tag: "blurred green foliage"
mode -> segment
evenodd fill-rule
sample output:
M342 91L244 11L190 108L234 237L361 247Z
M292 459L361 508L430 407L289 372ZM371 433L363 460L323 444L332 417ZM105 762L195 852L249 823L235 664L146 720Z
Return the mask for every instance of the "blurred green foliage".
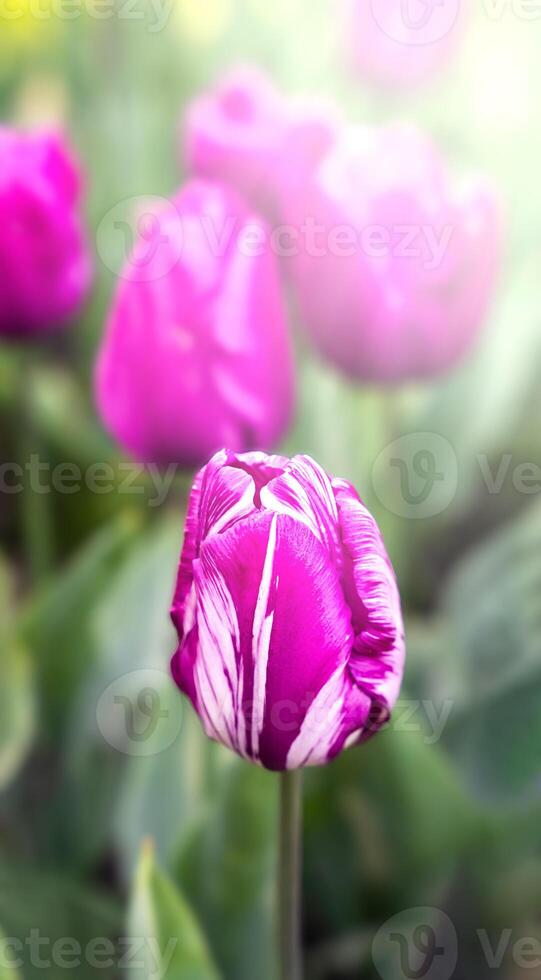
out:
M452 708L437 740L429 719L389 731L322 771L307 772L305 794L305 941L310 977L374 977L370 943L381 922L404 908L435 905L450 914L462 942L460 976L482 977L488 969L470 938L475 929L505 927L524 935L539 934L541 767L541 519L539 500L517 490L510 477L520 463L541 464L539 431L541 339L540 259L541 137L534 124L541 76L538 26L505 12L498 20L479 4L459 58L435 83L408 96L376 94L349 74L340 49L339 19L331 0L267 3L256 0L174 0L165 29L152 32L150 6L143 20L25 20L25 28L0 36L0 110L13 123L63 118L68 124L88 174L88 220L93 236L117 204L138 195L169 195L181 180L176 144L179 118L189 97L237 57L261 62L287 90L315 90L336 98L353 121L412 119L432 132L459 171L485 170L500 188L507 212L507 255L499 296L476 352L450 378L397 391L353 390L298 343L299 413L285 450L311 452L326 468L354 480L383 527L404 597L410 645L404 701ZM106 263L97 254L95 289L83 318L62 342L37 352L0 348L0 443L2 458L23 464L31 451L52 466L68 460L83 470L98 459L115 467L115 493L3 494L0 500L0 928L23 943L36 928L50 943L71 936L84 948L98 936L120 948L125 937L156 938L162 956L172 935L178 938L171 959L158 965L167 980L273 980L273 904L276 790L273 777L242 764L205 741L197 721L166 676L175 641L167 616L182 532L187 476L178 478L161 508L149 506L153 488L142 475L139 495L120 494L120 459L94 416L90 385L96 347L122 258L122 242L112 237ZM458 490L443 513L422 521L407 520L382 503L371 482L372 464L389 441L411 432L437 432L451 444L459 469ZM183 720L175 739L146 756L123 753L96 724L98 699L120 676L146 669L161 671L160 706ZM33 966L26 946L20 976L62 978L65 968ZM116 968L94 967L85 960L77 970L81 976L116 977ZM145 959L125 971L129 977L151 977L156 964ZM509 455L512 460L498 493L486 485ZM505 960L501 975L514 980L516 969Z

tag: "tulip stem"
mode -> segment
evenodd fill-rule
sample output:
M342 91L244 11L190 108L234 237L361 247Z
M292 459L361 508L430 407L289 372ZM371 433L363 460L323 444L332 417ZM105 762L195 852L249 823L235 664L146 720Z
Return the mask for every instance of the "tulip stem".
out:
M280 823L279 846L278 903L279 944L280 958L280 980L301 980L302 975L301 956L301 875L302 853L302 771L284 771L280 776Z

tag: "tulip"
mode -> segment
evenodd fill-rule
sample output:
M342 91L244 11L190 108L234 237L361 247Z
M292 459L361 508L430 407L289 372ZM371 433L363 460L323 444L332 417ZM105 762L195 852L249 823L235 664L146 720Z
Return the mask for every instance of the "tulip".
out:
M313 168L333 142L336 125L335 112L320 99L286 99L267 76L255 68L239 67L227 74L213 91L203 94L192 103L183 122L181 136L181 154L189 171L198 176L223 180L237 190L261 212L274 220L279 216L284 187L290 183L292 172L300 176Z
M345 0L344 28L346 36L346 44L356 69L363 79L379 87L402 90L423 84L443 69L457 49L463 34L469 0L420 0Z
M81 173L60 134L22 133L8 127L0 127L0 264L2 268L0 287L0 334L13 338L23 339L61 328L78 311L90 285L92 266L78 210L81 193Z
M498 277L502 237L499 201L490 185L482 180L453 181L441 156L426 136L413 127L398 125L379 129L367 127L345 130L309 180L303 182L289 199L288 217L298 236L299 248L289 264L303 325L320 352L352 379L377 382L427 378L448 370L464 357L475 341L486 316Z
M120 278L97 363L96 400L107 429L129 454L141 461L198 466L224 442L241 451L260 445L270 447L284 434L293 411L293 368L276 257L268 246L268 229L229 188L197 180L185 187L169 205L141 217L138 225L140 232Z
M208 736L230 748L241 756L276 772L327 763L345 748L370 737L388 718L399 694L404 662L404 632L395 577L376 523L349 482L330 478L308 455L289 459L257 452L241 455L223 449L197 474L190 498L172 616L181 642L171 664L175 682L193 703Z

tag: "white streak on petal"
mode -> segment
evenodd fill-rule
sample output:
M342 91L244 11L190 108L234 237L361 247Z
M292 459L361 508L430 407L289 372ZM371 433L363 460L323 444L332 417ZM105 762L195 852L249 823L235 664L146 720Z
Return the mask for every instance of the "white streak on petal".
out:
M233 600L222 575L213 562L206 560L207 568L197 567L195 577L198 596L198 650L194 670L194 676L199 706L210 729L219 739L232 748L237 748L233 730L237 711L233 693L239 690L237 651L240 645L238 620Z
M342 711L344 703L345 667L342 662L314 699L307 712L299 733L289 750L286 762L287 769L294 769L309 765L320 765L328 761L329 753L340 731L342 720Z
M237 520L244 516L248 516L253 510L254 484L250 478L249 481L241 497L235 501L233 505L223 512L217 520L213 523L209 529L209 535L219 533Z
M274 616L274 609L267 613L268 608L276 545L277 525L277 515L274 515L271 521L266 553L254 615L252 638L252 647L254 662L254 675L252 721L252 750L254 755L258 756L259 744L259 736L263 726L266 692L268 659Z
M261 491L261 501L264 507L277 513L289 516L302 523L326 546L333 557L339 554L338 529L338 511L331 483L325 472L309 456L298 456L289 462L285 472L268 483Z

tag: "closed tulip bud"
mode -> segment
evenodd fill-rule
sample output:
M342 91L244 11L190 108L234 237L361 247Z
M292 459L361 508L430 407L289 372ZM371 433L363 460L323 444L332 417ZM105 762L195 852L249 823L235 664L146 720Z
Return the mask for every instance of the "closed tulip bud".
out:
M450 369L469 351L483 325L497 282L502 241L499 199L484 180L452 181L442 158L428 139L416 128L398 125L378 129L369 127L345 130L309 180L297 185L297 193L289 198L288 219L300 231L300 246L290 264L302 322L319 351L351 378L369 381L392 381L430 377Z
M344 22L345 42L358 73L366 81L382 88L397 89L411 88L421 85L439 73L455 52L463 35L470 0L366 0L344 0L345 12Z
M106 427L127 452L140 461L199 465L225 441L241 452L260 444L270 448L284 434L293 412L293 366L276 257L268 247L268 229L231 190L217 184L195 181L187 185L169 205L139 221L140 233L120 278L97 363L96 382L97 403Z
M237 190L261 212L275 220L279 215L285 187L289 185L293 173L298 176L311 171L333 141L336 123L333 113L327 105L319 100L289 99L282 95L267 76L254 67L239 67L227 74L213 91L203 94L192 103L182 124L181 141L181 154L190 172L203 177L223 180Z
M6 127L0 127L0 264L2 271L0 286L0 334L15 339L26 339L62 328L78 310L90 286L92 265L83 230L79 209L81 190L81 174L61 135L48 133L22 133Z
M181 642L171 664L176 683L191 700L209 736L252 761L274 771L326 764L345 748L368 738L388 719L400 690L405 654L403 626L395 577L377 525L351 485L342 479L332 479L307 455L290 459L258 453L239 455L222 449L197 475L191 494L172 614Z
M216 89L197 98L188 109L182 128L183 155L189 171L199 176L223 180L242 193L246 199L264 213L268 212L271 202L277 164L284 134L285 120L284 101L269 79L255 68L243 66L233 70L221 80Z

